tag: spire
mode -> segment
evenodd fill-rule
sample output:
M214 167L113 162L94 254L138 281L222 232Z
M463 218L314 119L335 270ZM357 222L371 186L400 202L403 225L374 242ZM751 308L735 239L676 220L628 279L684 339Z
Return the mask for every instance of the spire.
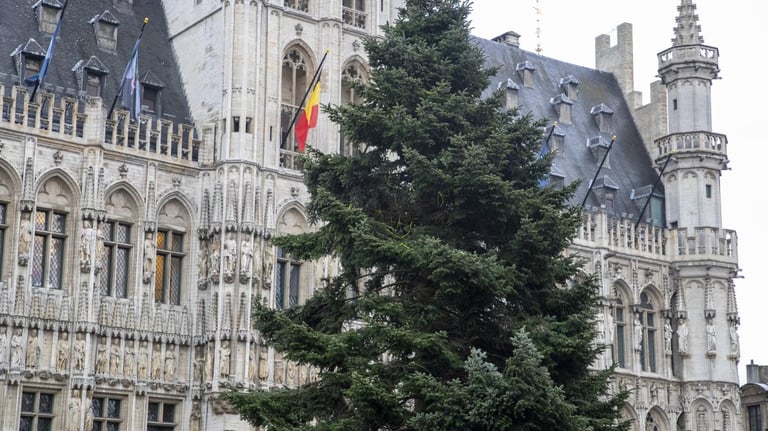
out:
M696 45L704 43L704 39L700 34L701 30L696 12L697 7L692 0L681 0L681 4L677 7L678 11L678 15L676 19L677 24L674 30L675 36L672 40L673 46Z

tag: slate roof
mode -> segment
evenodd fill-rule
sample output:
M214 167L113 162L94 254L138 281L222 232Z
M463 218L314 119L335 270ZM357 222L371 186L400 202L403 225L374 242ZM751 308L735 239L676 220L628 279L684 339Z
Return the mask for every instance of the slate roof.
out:
M600 163L588 146L590 138L601 137L609 143L613 133L601 133L591 111L594 107L597 112L612 113L612 126L616 139L609 154L610 168L603 167L596 182L596 186L606 183L619 188L615 193L613 215L637 218L645 203L644 199L632 199L633 191L645 188L645 196L656 181L657 175L618 83L613 74L565 62L533 53L505 43L473 37L473 42L486 54L486 66L499 69L483 96L490 96L491 92L500 87L510 87L509 79L518 86L518 101L521 114L532 114L534 118L546 118L551 126L558 117L552 102L568 99L561 84L569 83L578 84L578 97L571 104L571 124L558 123L557 132L565 135L564 150L554 160L553 174L564 175L566 184L583 180L572 200L571 204L580 205ZM534 83L532 88L524 87L521 74L525 69L533 71ZM601 203L594 188L586 202L586 207L600 207ZM663 188L658 186L654 195L663 196ZM645 219L649 216L646 209ZM643 196L636 192L635 196Z
M181 78L169 38L165 15L161 2L157 0L134 0L132 9L125 7L115 7L112 0L69 0L53 57L44 84L44 90L78 97L80 88L74 69L78 62L96 64L108 70L103 95L103 101L107 110L112 103L144 18L149 18L139 50L139 73L163 84L162 96L163 117L181 123L191 123L190 112L183 89ZM0 80L7 86L20 83L12 53L21 45L26 45L31 38L41 46L43 55L48 47L52 35L40 31L33 6L40 0L12 0L4 3L0 13ZM119 23L116 52L98 48L93 26L90 22L95 18Z

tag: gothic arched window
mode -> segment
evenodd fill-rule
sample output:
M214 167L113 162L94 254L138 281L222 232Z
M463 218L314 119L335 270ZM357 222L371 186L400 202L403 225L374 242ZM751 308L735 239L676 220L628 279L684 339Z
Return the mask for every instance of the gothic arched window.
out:
M613 311L614 314L615 330L613 346L613 359L619 368L627 368L626 359L626 342L627 338L626 333L627 308L620 296L616 298L616 305Z
M652 300L646 292L641 293L641 301L638 313L639 322L642 328L642 339L634 341L640 345L640 353L641 369L644 371L657 372L657 363L656 359L657 353L657 326L659 322L658 316Z
M281 84L281 108L280 112L281 144L280 162L282 166L298 170L297 161L298 144L296 141L294 131L291 124L299 108L311 78L308 74L309 67L306 53L297 46L288 50L282 61Z
M356 61L351 61L344 69L342 73L341 84L341 105L359 104L362 100L356 92L355 84L365 81L364 70L361 64ZM340 131L340 138L341 154L347 156L351 156L359 153L360 149L358 145L354 145L344 135L343 131Z

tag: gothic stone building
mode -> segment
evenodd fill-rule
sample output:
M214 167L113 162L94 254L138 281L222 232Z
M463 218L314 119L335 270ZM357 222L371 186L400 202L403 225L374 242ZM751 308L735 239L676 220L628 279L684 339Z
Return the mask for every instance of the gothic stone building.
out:
M172 0L77 0L12 0L0 13L0 161L0 400L0 430L251 430L217 397L226 384L242 389L300 385L317 377L314 369L286 361L251 331L250 308L254 300L279 308L301 303L336 267L330 259L313 262L295 261L270 244L271 237L308 230L301 162L293 135L285 132L324 52L329 51L322 78L322 103L348 103L356 98L348 83L369 76L360 40L394 19L400 0L189 0L182 5ZM616 45L606 36L597 37L597 69L581 67L520 49L514 31L493 40L474 39L499 72L488 91L503 89L509 106L553 121L543 134L557 154L550 178L551 187L584 179L573 203L584 206L584 221L569 252L584 258L586 271L601 274L598 343L605 349L596 366L618 365L612 387L632 390L622 414L634 420L634 430L735 430L741 427L737 366L739 353L733 279L738 271L736 234L721 227L720 173L727 167L726 137L711 130L711 85L718 73L718 48L703 44L692 0L681 0L672 45L658 55L660 81L653 84L648 105L632 87L632 26L620 24ZM116 90L145 16L149 18L139 50L139 84L144 90L138 122L116 100ZM353 153L334 125L322 117L308 144L327 152ZM64 18L45 80L37 91L24 86L24 79L39 71L61 13ZM610 147L604 167L594 175Z

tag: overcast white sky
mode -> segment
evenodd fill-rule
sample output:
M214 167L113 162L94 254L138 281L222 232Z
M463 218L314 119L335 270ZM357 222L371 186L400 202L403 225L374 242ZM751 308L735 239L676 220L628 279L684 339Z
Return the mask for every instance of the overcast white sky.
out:
M740 318L741 359L739 373L743 385L746 365L752 359L756 363L768 365L768 343L764 332L768 327L768 312L764 282L768 274L768 262L762 262L760 256L768 245L767 228L761 227L763 212L768 202L763 188L768 181L757 173L768 171L768 143L766 138L767 108L763 107L765 90L762 86L765 69L760 69L768 50L763 37L768 16L768 2L761 0L728 1L718 0L695 0L705 43L720 49L720 78L713 85L713 132L727 134L731 170L724 172L722 178L723 227L737 230L739 243L739 260L743 278L736 280L736 291ZM655 80L657 64L656 53L670 47L679 0L538 0L474 0L471 21L474 36L492 38L512 29L521 35L521 48L534 51L537 45L536 28L540 29L541 54L585 66L594 67L594 38L601 34L615 34L615 27L622 22L632 23L634 32L635 89L642 92L647 104L650 82ZM541 13L536 13L537 3Z

